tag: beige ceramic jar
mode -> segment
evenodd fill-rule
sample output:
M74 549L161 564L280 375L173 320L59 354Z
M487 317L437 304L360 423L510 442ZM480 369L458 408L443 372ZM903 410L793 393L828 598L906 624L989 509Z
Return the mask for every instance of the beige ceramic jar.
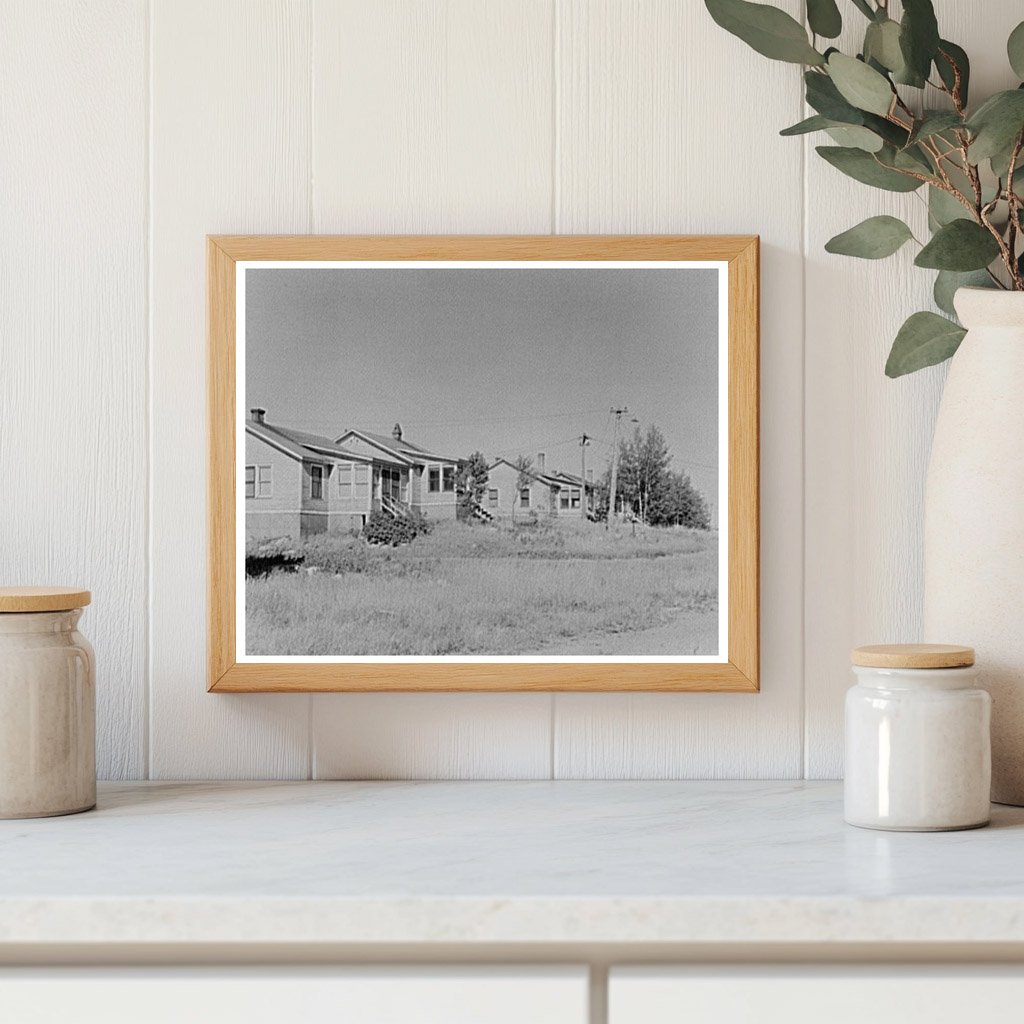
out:
M91 594L68 588L0 588L0 818L24 818L68 814L91 809L96 801L94 656L91 646L75 627Z

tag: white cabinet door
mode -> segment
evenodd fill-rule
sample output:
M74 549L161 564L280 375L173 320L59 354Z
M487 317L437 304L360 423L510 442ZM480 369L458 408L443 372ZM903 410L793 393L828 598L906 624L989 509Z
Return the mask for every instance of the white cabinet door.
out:
M346 968L342 969L228 968L136 968L0 969L0 1020L7 1024L244 1024L588 1024L588 981L586 968Z
M608 1024L845 1024L996 1024L1024 1019L1024 968L889 967L843 968L809 966L800 968L623 968L610 971Z

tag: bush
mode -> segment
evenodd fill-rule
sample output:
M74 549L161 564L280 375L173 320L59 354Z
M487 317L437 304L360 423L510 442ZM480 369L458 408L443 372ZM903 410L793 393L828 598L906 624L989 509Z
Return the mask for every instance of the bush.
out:
M392 546L409 543L419 535L429 534L431 525L425 516L419 512L414 510L404 517L393 517L382 511L376 511L371 514L363 530L363 537L368 543Z
M321 534L308 539L303 546L304 564L308 567L313 568L336 575L366 572L372 556L364 543L357 538L343 537Z
M295 571L303 564L303 554L288 537L256 541L247 541L245 560L245 574L249 577L265 577L276 571Z

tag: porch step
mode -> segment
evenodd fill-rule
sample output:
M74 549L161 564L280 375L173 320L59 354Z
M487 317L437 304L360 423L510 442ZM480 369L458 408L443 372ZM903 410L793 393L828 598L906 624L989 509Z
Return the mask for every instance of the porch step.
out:
M492 523L495 517L486 509L478 503L472 503L472 509L471 513L473 517L488 523Z

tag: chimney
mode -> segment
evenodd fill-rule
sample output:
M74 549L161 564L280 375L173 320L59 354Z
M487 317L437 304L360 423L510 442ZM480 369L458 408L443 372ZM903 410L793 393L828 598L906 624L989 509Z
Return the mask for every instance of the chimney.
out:
M403 439L403 434L402 429L400 423L396 422L392 432L392 436L395 440L400 441Z
M252 421L262 424L265 422L266 409L257 407L250 410L250 414Z
M546 453L542 452L537 452L537 466L538 472L542 474L546 472Z

